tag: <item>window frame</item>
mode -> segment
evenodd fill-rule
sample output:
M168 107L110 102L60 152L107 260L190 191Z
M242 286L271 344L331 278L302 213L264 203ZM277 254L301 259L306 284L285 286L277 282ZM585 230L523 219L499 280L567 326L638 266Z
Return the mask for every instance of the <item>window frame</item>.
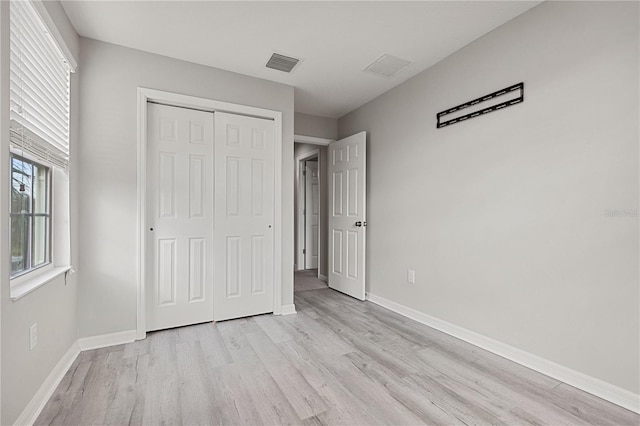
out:
M13 186L13 163L14 157L33 166L45 167L47 179L45 187L46 189L46 202L45 202L47 213L34 213L35 197L32 196L30 212L26 214L22 213L18 214L11 211L11 200L10 204L9 219L20 215L30 217L29 235L28 266L23 270L12 274L10 267L10 276L11 284L22 282L21 278L32 277L38 272L45 272L53 268L54 260L54 255L53 251L54 243L54 225L53 202L55 195L53 192L54 188L53 179L54 179L53 166L42 161L34 158L24 153L19 153L14 150L10 150L9 160L11 177L10 185ZM45 237L47 238L46 251L46 260L42 263L35 266L32 265L33 259L34 242L36 237L33 230L35 225L34 217L44 217L48 218ZM10 243L10 256L12 251L10 235L9 241ZM11 235L11 224L9 230Z
M42 2L35 0L12 0L8 2L9 28L8 33L10 50L9 57L9 107L9 159L4 160L10 167L8 186L9 198L13 184L12 172L13 158L18 157L47 169L48 176L47 192L48 225L45 236L49 238L47 246L34 245L35 231L40 232L41 221L33 208L28 221L30 230L29 243L30 262L43 259L41 253L45 252L47 261L36 266L13 274L11 264L6 274L9 279L10 299L15 301L63 275L74 272L71 265L70 192L69 174L72 126L72 75L76 69L77 64L55 22ZM52 81L43 82L43 86L38 85L36 91L23 91L23 83L48 77L47 70L61 71L53 61L61 60L66 70L64 77L53 82L65 82L64 107L57 116L66 120L66 126L61 133L54 130L56 121L47 122L54 125L51 129L40 127L43 122L31 120L31 112L37 112L44 108L48 111L55 111L61 103L36 103L34 108L32 92L39 97L41 87L48 90L47 85ZM29 58L37 59L32 70L21 68ZM11 235L4 241L9 248L7 261L11 262ZM8 209L8 232L11 228L11 218L17 217ZM61 142L54 135L64 135L66 139ZM59 93L55 88L47 93ZM26 113L23 107L28 107ZM54 100L49 96L48 101Z

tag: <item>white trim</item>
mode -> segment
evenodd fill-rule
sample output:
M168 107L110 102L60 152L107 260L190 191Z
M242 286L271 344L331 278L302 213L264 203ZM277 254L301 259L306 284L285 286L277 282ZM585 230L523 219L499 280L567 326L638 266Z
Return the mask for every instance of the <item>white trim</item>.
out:
M138 129L137 152L138 157L137 176L137 194L138 200L137 231L138 239L137 262L137 316L136 339L144 339L146 335L145 272L144 264L146 219L146 202L147 134L147 102L153 101L169 105L190 108L194 108L214 112L222 112L252 116L274 120L275 130L275 148L274 170L275 174L274 203L274 292L273 309L274 314L282 314L282 237L283 233L282 220L282 144L283 140L282 119L282 112L185 95L139 87L137 95L137 102L138 116L137 123Z
M275 228L274 237L274 289L273 287L274 297L273 312L276 314L282 314L282 238L283 234L282 215L282 149L283 141L282 118L282 112L260 110L267 114L272 114L275 124L275 162L274 167L275 177L274 200L274 224Z
M47 283L55 279L71 270L72 266L65 266L61 267L48 267L40 273L36 273L36 269L11 281L10 288L10 297L12 301L16 301L37 289ZM32 271L34 274L30 275Z
M146 221L146 203L147 145L147 105L148 95L140 88L138 88L137 99L138 114L137 167L137 233L138 239L137 264L137 340L146 338L146 301L145 288L146 276L145 265L146 241L145 235Z
M296 314L295 305L293 304L289 304L287 305L283 305L282 307L282 311L280 315L287 315Z
M71 346L52 370L14 424L17 425L33 425L58 386L80 353L84 351L133 342L136 338L136 330L130 330L121 332L78 339Z
M9 25L10 19L9 2L0 1L0 176L10 177L9 167L10 115L10 31ZM0 179L3 183L0 187L0 234L4 237L10 235L9 231L10 193L9 184L4 185L4 180ZM0 287L4 288L10 275L10 245L8 241L0 245ZM6 344L2 344L2 322L0 314L0 378L3 371L1 359L2 350ZM4 401L3 395L7 392L2 389L2 384L0 379L0 401ZM0 419L2 419L2 404L0 403ZM4 296L0 296L0 305L2 300Z
M130 343L136 340L137 330L129 330L125 331L83 338L78 339L78 345L81 350L84 351L96 349L123 344Z
M66 42L61 34L43 2L39 0L32 2L34 8L44 23L67 62L72 73L74 73L77 67L77 63L75 58L72 54Z
M409 318L467 342L529 368L551 377L634 412L640 413L640 395L634 393L596 378L574 370L520 349L514 347L480 334L431 316L385 298L368 293L367 300Z
M36 393L15 422L14 425L33 425L49 400L69 369L80 353L80 346L76 340L56 365L40 387Z
M322 202L320 194L322 190L321 170L320 149L316 149L296 157L296 162L295 166L296 178L298 189L296 196L297 213L297 254L296 270L304 270L306 267L306 259L303 251L305 248L305 239L306 233L304 216L306 188L306 181L303 183L303 176L301 172L301 163L310 158L317 157L320 189L319 192L319 211L322 212ZM319 245L322 233L321 225L322 221L319 217L318 238ZM322 260L320 248L318 250L318 272Z
M310 136L298 135L294 135L294 142L299 143L303 143L316 145L327 146L331 143L336 141L334 139L330 139Z
M319 274L318 278L322 281L326 283L328 283L328 277L326 275L320 274Z

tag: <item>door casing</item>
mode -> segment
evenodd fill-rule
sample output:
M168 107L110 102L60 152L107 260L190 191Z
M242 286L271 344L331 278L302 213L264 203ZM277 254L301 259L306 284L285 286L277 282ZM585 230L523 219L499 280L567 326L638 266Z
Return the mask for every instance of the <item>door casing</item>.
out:
M320 152L319 148L296 157L296 179L298 183L298 190L296 195L297 199L297 207L296 211L297 223L296 235L297 241L296 266L296 270L305 270L305 257L303 251L305 247L305 220L304 216L305 200L305 195L306 191L303 173L305 161L314 157L318 158L319 168L320 170ZM322 255L319 250L319 256L318 263L321 264L321 259ZM320 228L319 233L321 236L322 229L320 220ZM323 206L321 203L320 208L320 212L324 206ZM318 274L320 271L320 266L318 269ZM319 179L323 179L321 175Z
M173 106L191 108L214 112L224 112L270 119L274 120L275 128L274 148L275 152L274 165L275 183L274 196L274 288L273 312L277 315L282 314L282 289L281 285L282 271L282 235L283 231L282 222L282 112L185 95L152 89L139 87L137 95L137 131L137 246L137 313L136 340L146 338L146 273L145 269L147 216L146 204L147 170L147 102L154 102Z
M320 194L322 181L320 177L320 157L313 159L305 160L305 171L303 175L305 182L304 218L305 238L304 249L305 269L318 269L318 275L321 258L320 248L321 222L320 220L322 207ZM313 181L314 177L312 173L310 176L310 164L315 164L315 169L316 191L313 191L314 183ZM316 227L316 232L313 231L314 222ZM315 266L313 260L315 250ZM316 214L314 216L314 206L316 210Z

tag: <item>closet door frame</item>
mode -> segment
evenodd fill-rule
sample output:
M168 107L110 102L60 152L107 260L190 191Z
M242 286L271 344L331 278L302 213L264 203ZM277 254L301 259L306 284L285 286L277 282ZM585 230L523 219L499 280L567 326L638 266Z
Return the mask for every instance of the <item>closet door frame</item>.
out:
M145 284L147 279L145 270L147 215L146 205L147 171L147 103L152 102L174 106L190 108L213 112L222 112L263 118L273 120L275 125L274 136L274 172L275 176L274 211L274 266L273 289L273 314L278 315L286 314L290 310L288 306L283 310L281 281L282 277L282 236L283 232L282 215L282 112L180 94L152 89L139 87L137 97L138 118L137 123L137 159L138 163L137 172L137 277L137 315L136 340L144 339L146 335L146 302L145 297L146 291Z

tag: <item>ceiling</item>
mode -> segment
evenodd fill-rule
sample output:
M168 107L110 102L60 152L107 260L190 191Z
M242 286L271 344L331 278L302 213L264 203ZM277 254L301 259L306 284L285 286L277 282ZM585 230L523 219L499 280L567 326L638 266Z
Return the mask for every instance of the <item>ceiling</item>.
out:
M62 1L63 6L77 32L82 36L294 86L295 90L295 111L332 118L339 118L446 57L462 47L541 2L539 1L303 1L272 2L268 1ZM389 79L361 71L384 53L411 61L411 65ZM273 51L302 59L290 74L264 67Z

